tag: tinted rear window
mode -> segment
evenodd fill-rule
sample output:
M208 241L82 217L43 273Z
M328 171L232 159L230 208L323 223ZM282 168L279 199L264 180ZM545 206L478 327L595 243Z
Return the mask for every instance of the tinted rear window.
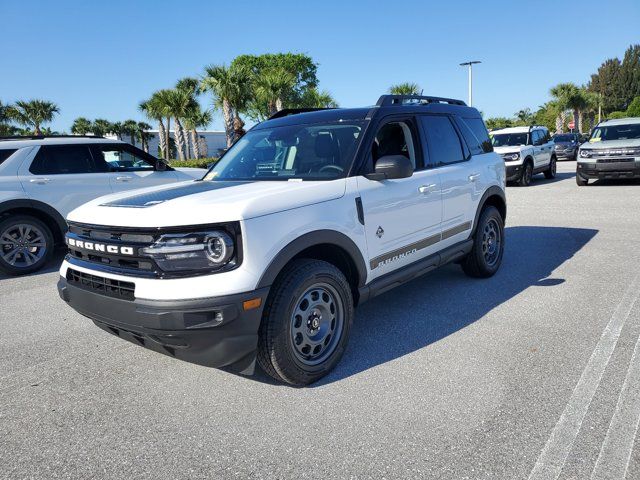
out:
M33 161L29 170L33 174L37 175L64 174L72 174L91 173L94 169L91 155L87 145L58 145L41 146Z
M0 149L0 165L14 153L18 150L15 149Z
M488 133L486 126L481 118L461 118L463 124L467 126L473 133L480 145L482 152L487 153L493 151L493 146ZM465 135L465 130L463 127L463 135ZM466 141L466 135L465 138Z
M447 164L462 161L464 157L459 137L448 117L444 116L428 116L424 115L419 117L426 134L430 158L435 164Z

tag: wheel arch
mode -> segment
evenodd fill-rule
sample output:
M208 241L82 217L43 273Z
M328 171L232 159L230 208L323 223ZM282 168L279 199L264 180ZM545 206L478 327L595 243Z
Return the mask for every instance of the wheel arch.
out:
M60 213L52 207L42 202L26 199L18 199L14 200L10 200L0 203L0 218L6 217L12 214L22 214L34 216L46 224L50 229L54 237L54 241L58 244L63 242L67 226L66 222Z
M261 277L256 288L261 288L271 286L288 263L297 258L310 258L327 261L341 270L350 283L356 305L358 300L358 289L364 285L367 275L366 265L362 254L355 242L346 235L337 231L327 230L316 230L302 235L284 247L271 262Z
M503 223L506 224L507 207L505 191L499 187L494 185L487 189L483 195L480 201L475 215L472 233L471 236L475 234L479 218L482 211L487 205L493 206L497 208L503 220Z

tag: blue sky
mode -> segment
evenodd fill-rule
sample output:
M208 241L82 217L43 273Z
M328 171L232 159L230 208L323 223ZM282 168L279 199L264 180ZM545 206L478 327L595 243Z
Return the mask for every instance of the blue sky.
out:
M410 80L422 86L426 94L467 99L467 72L457 64L470 58L484 61L474 69L474 104L488 116L510 116L522 107L536 108L547 100L549 87L562 81L585 83L604 59L623 55L629 44L640 42L640 0L525 1L352 1L348 0L244 1L112 0L106 1L0 1L0 18L2 26L2 73L0 77L0 99L4 102L30 98L42 98L56 101L62 111L53 124L54 130L67 131L77 116L115 120L143 119L136 106L156 89L171 87L180 77L201 75L204 65L228 63L238 54L292 51L309 54L319 65L320 88L329 90L343 107L372 105L391 84ZM221 127L219 114L211 128ZM203 104L211 104L210 98L202 97Z

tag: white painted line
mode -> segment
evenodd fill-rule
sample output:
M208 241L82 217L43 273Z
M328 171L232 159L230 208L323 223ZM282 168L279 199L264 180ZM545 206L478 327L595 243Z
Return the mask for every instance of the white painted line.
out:
M565 408L529 476L530 480L538 480L557 479L560 474L587 412L593 397L600 383L604 372L617 343L622 328L632 309L634 304L640 293L640 274L637 274L626 290L621 300L613 314L591 356Z
M640 336L634 350L612 419L591 476L591 480L610 479L625 479L640 420Z

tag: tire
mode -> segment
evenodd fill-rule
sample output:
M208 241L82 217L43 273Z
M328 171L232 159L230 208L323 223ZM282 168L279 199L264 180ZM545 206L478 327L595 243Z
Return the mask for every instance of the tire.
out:
M54 242L52 233L49 227L39 219L28 215L11 215L0 222L0 271L6 274L14 276L32 273L42 268L51 258L54 248Z
M518 186L530 186L533 174L533 167L531 161L526 161L520 178L518 181Z
M549 167L544 173L546 179L552 179L556 177L557 167L557 158L553 155L551 158Z
M585 179L580 176L580 175L576 173L576 182L578 186L587 186L588 184L588 179Z
M504 250L504 227L503 220L498 210L492 206L487 206L483 210L479 218L478 223L473 238L473 246L471 251L464 259L461 264L463 270L468 276L476 278L487 278L493 276L498 270L501 264ZM493 241L489 240L493 237Z
M354 316L354 308L351 287L342 272L332 264L323 261L310 259L297 259L290 263L280 275L272 288L266 303L260 328L257 360L262 369L274 379L296 386L308 385L327 375L341 359L347 344Z

